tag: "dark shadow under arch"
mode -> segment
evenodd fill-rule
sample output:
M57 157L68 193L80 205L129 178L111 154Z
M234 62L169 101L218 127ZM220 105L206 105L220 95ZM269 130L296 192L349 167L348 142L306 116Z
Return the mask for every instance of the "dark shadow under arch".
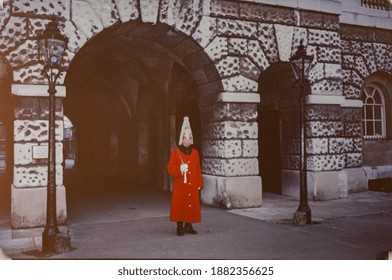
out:
M13 166L14 168L13 159L13 134L14 106L11 91L11 87L13 80L12 70L7 60L0 54L0 216L8 219L10 215L11 201L11 186L13 178Z
M134 21L116 25L106 29L86 43L73 60L68 70L65 81L68 96L64 99L64 112L74 124L78 151L76 165L73 171L79 179L82 178L85 183L80 184L87 192L100 190L105 191L117 191L120 184L128 188L132 185L136 185L140 188L162 188L162 184L167 184L166 165L171 144L171 138L176 138L171 131L178 130L184 115L189 115L197 148L201 147L201 128L200 113L197 100L203 92L203 87L211 83L217 83L216 89L221 90L221 81L213 63L193 39L163 24L153 25ZM65 174L65 184L70 190L74 182L70 182L71 174ZM201 71L209 71L209 75L197 75ZM169 122L169 116L174 120L174 124Z
M282 158L286 150L285 145L287 145L288 138L292 138L287 133L288 128L284 125L284 115L288 113L285 107L286 100L291 100L297 105L297 92L293 87L294 79L290 64L286 62L279 62L272 65L261 73L259 80L259 90L261 102L258 107L259 115L258 114L259 136L259 172L262 179L263 191L281 194L282 190L281 181L281 173L283 166Z

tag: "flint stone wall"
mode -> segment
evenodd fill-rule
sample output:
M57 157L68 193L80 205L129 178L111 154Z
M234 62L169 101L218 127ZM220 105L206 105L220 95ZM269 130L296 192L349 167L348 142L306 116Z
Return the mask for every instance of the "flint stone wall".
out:
M14 176L13 183L16 188L47 187L47 158L33 157L33 151L34 147L47 147L48 143L48 99L41 97L27 97L15 96L14 118ZM56 123L55 127L56 139L56 184L60 187L63 183L63 169L62 165L63 159L63 147L62 143L63 137L63 122L62 99L56 100Z
M46 86L22 85L14 85L12 89L14 101L14 168L13 183L11 189L12 204L11 205L11 224L13 229L39 227L45 225L48 169L48 153L49 104L46 91ZM63 136L64 128L63 119L62 98L57 96L55 108L56 174L57 204L57 209L58 223L63 224L66 220L67 215L66 210L65 189L63 185ZM60 91L65 88L57 88Z
M391 32L375 30L370 36L367 29L340 25L338 15L238 1L198 0L179 1L159 0L138 0L58 1L50 0L38 2L23 0L7 1L0 20L0 50L10 63L15 83L26 84L45 84L40 72L42 67L38 64L36 38L42 32L53 13L61 20L61 30L69 39L65 60L65 70L85 43L98 33L115 24L138 20L151 24L163 23L186 35L199 45L201 49L189 49L186 42L176 49L173 45L164 45L168 50L177 54L179 59L184 62L198 86L200 98L211 101L202 109L203 173L220 176L249 176L258 174L258 165L256 143L258 138L257 109L254 101L220 102L215 98L219 93L258 94L258 79L261 73L274 63L288 61L303 39L309 53L315 56L313 68L310 74L310 84L312 95L342 97L358 100L361 86L365 77L377 70L392 72ZM342 107L309 105L307 109L307 150L310 155L307 162L309 170L337 170L347 167L362 166L359 109ZM298 168L298 147L297 152L289 151L285 154L284 167L290 169ZM296 150L298 139L295 134L288 133L286 148ZM295 126L293 115L288 113L289 117L284 123L288 130ZM202 59L199 52L206 54L209 59ZM315 113L328 117L314 117ZM354 113L355 119L347 119ZM64 80L66 71L59 81ZM43 126L37 130L44 130Z

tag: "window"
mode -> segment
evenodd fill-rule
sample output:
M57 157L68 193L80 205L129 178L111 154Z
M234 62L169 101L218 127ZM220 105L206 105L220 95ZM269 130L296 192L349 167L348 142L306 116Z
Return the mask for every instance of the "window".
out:
M385 107L385 103L383 91L375 84L369 84L364 88L363 93L363 133L365 139L382 139L386 138L386 128Z

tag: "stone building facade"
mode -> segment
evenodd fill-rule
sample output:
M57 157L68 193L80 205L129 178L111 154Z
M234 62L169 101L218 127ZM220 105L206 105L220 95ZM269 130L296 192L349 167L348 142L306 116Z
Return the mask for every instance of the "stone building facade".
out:
M46 1L6 0L0 12L0 43L1 123L7 131L4 151L7 155L1 188L4 195L10 189L11 224L13 228L39 227L45 223L46 180L47 172L45 153L48 135L48 118L47 83L41 73L42 65L38 62L37 39L53 16L57 17L62 33L69 38L63 74L57 87L56 117L58 213L60 224L66 220L66 185L63 181L66 156L64 149L64 114L74 123L79 138L76 167L128 173L138 176L152 169L161 188L169 189L169 180L164 169L182 113L194 116L196 137L201 151L204 185L202 199L204 203L227 208L262 207L262 189L298 198L299 132L298 91L288 61L302 41L314 58L310 75L310 93L306 99L306 144L309 197L318 200L345 198L352 192L368 190L368 180L392 177L391 145L392 125L392 14L388 1L347 1L329 0L307 1L252 0L247 1L189 0L84 0ZM374 114L383 108L378 117L363 117L364 101ZM382 102L373 107L369 100L382 93ZM278 182L277 186L269 187L267 182ZM363 125L370 127L364 137Z

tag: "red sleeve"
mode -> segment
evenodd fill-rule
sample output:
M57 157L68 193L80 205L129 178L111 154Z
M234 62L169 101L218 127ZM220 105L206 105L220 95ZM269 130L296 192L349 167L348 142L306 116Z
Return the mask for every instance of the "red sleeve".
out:
M172 151L167 167L168 172L171 176L176 177L182 176L182 174L180 168L181 162L179 158L178 151L176 149Z

